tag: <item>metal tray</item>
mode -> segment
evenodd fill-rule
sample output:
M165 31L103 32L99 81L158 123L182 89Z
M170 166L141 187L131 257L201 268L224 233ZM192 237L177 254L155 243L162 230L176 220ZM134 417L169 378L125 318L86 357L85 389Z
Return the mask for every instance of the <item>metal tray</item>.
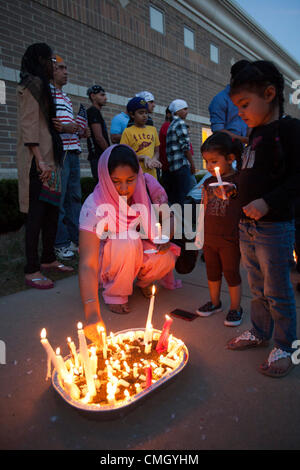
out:
M62 398L66 402L71 406L82 412L92 414L99 416L113 417L114 416L118 417L122 416L123 412L133 407L133 405L138 404L143 399L150 395L160 387L167 383L181 372L188 362L189 355L187 347L183 344L183 360L176 369L170 372L146 389L125 401L121 401L112 406L112 405L86 404L73 400L67 393L62 386L61 382L56 370L55 368L52 374L52 384L55 390ZM115 333L115 336L129 332L144 331L146 328L135 328L133 329L127 329ZM160 330L153 329L153 333L160 333ZM66 361L70 356L64 358Z

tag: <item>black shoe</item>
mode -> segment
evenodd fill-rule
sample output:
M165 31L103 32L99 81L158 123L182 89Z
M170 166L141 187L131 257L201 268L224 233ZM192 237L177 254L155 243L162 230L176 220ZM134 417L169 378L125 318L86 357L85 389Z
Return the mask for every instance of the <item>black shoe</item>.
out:
M207 317L216 312L221 312L222 310L222 306L221 301L218 306L214 306L211 301L210 301L205 304L197 309L196 312L199 315L203 317Z
M224 323L225 326L238 326L240 325L242 321L243 310L240 306L240 310L230 310L227 315L225 320Z

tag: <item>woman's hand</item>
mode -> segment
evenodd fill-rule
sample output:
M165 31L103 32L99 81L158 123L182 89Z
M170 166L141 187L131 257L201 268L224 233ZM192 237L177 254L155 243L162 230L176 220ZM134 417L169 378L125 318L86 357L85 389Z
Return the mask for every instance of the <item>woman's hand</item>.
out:
M243 211L247 217L249 217L255 220L258 220L268 213L269 209L269 207L265 201L261 198L255 200L251 202L247 205L243 207Z
M44 182L48 181L51 177L51 176L53 169L45 162L36 160L37 169L40 173L39 177L42 182Z
M98 332L98 329L102 327L106 333L106 328L104 323L102 319L97 315L93 316L91 316L88 320L87 324L85 325L84 330L85 335L91 342L95 343L99 346L103 345L102 344L102 339Z

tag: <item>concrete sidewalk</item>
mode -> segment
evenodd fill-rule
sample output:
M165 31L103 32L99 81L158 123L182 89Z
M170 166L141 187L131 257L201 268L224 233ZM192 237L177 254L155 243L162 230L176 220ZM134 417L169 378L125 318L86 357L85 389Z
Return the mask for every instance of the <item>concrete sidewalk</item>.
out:
M49 340L54 348L60 345L63 355L69 354L65 338L70 335L77 343L76 322L84 320L79 292L77 275L58 281L54 289L47 291L31 289L12 295L0 298L0 339L6 343L7 365L0 365L1 388L0 393L0 414L1 418L0 449L94 449L98 450L175 449L185 450L220 449L300 449L300 366L295 368L288 377L280 379L268 378L257 372L257 367L266 358L270 348L235 352L225 349L226 342L249 326L250 295L245 275L243 271L243 305L245 316L243 324L236 329L223 326L224 312L207 318L200 318L190 322L174 319L171 332L186 343L190 356L188 364L175 380L156 392L122 418L112 421L91 421L66 404L55 392L50 381L46 382L46 359L39 337L42 327L46 327ZM209 299L204 264L199 260L193 273L182 277L183 288L171 291L161 288L156 298L153 319L154 327L161 329L165 314L177 307L192 311ZM131 299L132 314L122 316L109 312L101 301L103 316L109 332L134 327L144 327L149 303L136 288ZM222 299L225 309L229 304L228 291L224 284ZM294 285L300 276L293 272L292 278ZM300 294L296 292L298 313L300 305Z

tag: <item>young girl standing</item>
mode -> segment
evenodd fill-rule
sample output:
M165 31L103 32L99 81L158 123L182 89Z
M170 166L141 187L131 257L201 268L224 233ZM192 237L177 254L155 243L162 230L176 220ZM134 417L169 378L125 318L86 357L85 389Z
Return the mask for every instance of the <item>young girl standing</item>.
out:
M239 326L242 320L242 309L240 305L241 296L240 257L238 230L238 224L240 216L240 207L236 198L236 190L227 193L226 199L219 198L215 193L215 185L217 181L215 169L217 166L224 182L231 183L231 189L237 185L238 172L233 168L232 164L236 160L239 167L243 147L241 143L224 132L217 132L208 138L201 147L201 153L206 162L208 171L213 175L204 182L204 200L205 208L204 231L204 252L210 297L210 301L197 309L197 313L204 318L216 312L220 312L222 308L220 297L221 283L223 274L228 284L231 302L230 308L224 322L225 326Z
M228 344L228 348L234 350L267 345L273 334L274 348L259 369L261 373L274 377L281 377L287 374L293 366L291 359L292 345L296 337L296 311L293 288L290 279L290 272L294 239L294 203L299 182L300 161L299 156L300 132L300 121L286 116L283 109L284 97L283 93L284 83L283 76L271 62L257 61L247 65L234 79L231 84L231 98L239 110L239 114L252 130L250 135L249 144L243 155L242 167L239 178L239 199L243 213L240 225L240 246L243 263L247 270L249 284L252 292L251 311L252 329L233 339Z

